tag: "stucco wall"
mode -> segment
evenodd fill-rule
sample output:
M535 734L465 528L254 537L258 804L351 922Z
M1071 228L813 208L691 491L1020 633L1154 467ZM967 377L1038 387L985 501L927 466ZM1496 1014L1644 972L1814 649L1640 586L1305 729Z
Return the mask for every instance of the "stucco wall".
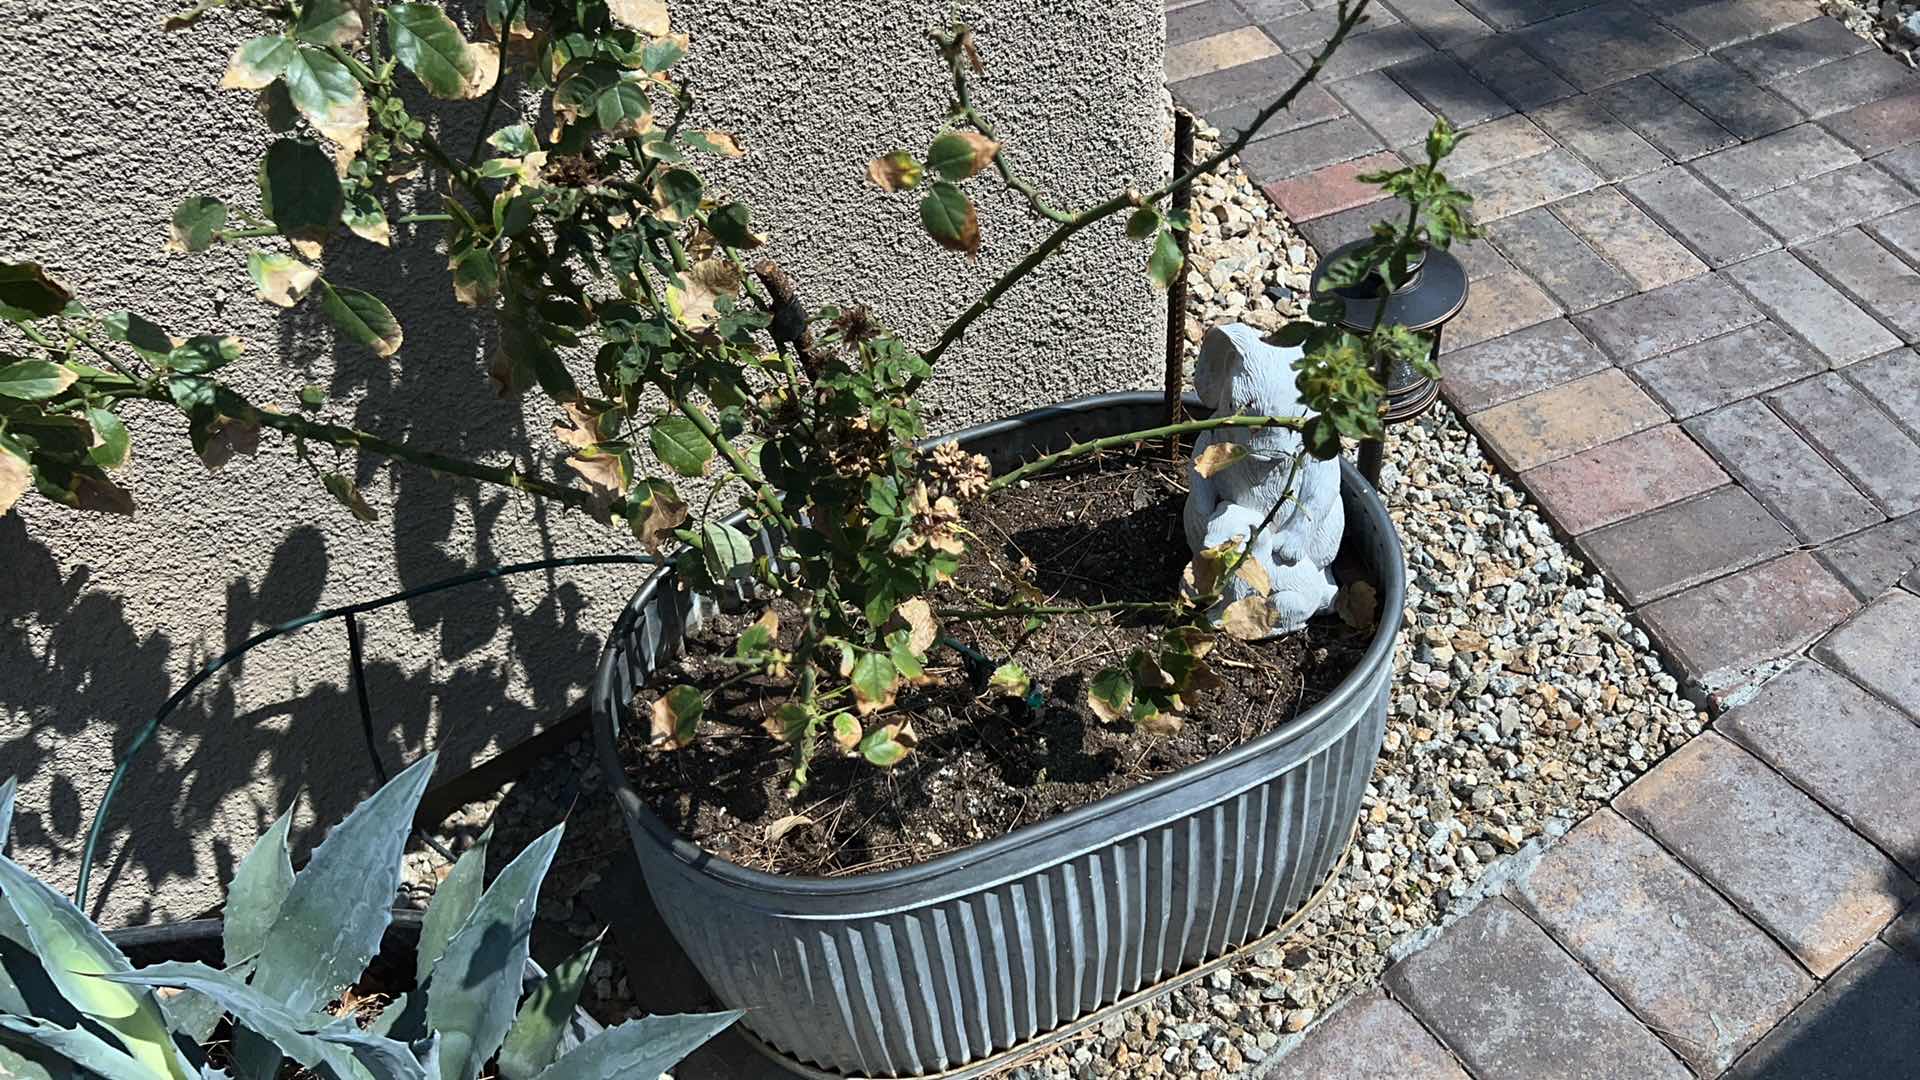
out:
M356 472L381 521L362 527L333 503L283 444L208 476L188 451L180 418L157 409L133 415L136 518L81 517L30 497L0 522L0 773L22 776L15 856L64 886L96 799L133 728L200 664L264 626L322 607L394 591L478 565L621 548L624 539L576 515L364 458ZM227 371L255 400L287 402L303 382L328 387L333 418L561 476L539 404L497 402L484 387L488 333L450 301L441 258L424 243L390 252L339 240L326 253L329 276L373 289L393 305L408 339L393 363L333 340L322 316L273 310L253 298L239 253L167 254L165 226L179 199L196 192L255 207L254 166L265 134L247 93L215 89L231 48L249 32L242 18L218 15L189 33L161 33L162 0L0 0L0 252L48 264L101 311L129 306L180 332L230 331L248 342L249 360ZM937 249L920 234L912 198L886 198L861 182L867 158L897 147L922 148L937 129L947 90L924 31L960 13L976 24L989 73L977 92L1023 169L1066 206L1163 174L1166 153L1162 0L986 0L953 8L943 0L709 0L674 4L677 26L692 33L705 125L732 130L750 153L722 181L747 197L808 302L863 301L922 342L1043 233L1012 199L981 186L984 253L976 263ZM204 911L258 830L290 799L301 799L305 820L336 818L373 782L349 685L344 634L337 623L270 644L206 686L164 733L118 802L95 905L110 922ZM437 745L449 774L523 738L579 699L602 638L637 572L596 568L489 584L392 609L366 621L372 700L390 765ZM1090 233L988 315L945 361L930 393L943 429L1082 393L1157 383L1164 303L1145 281L1143 248L1122 238L1117 224Z

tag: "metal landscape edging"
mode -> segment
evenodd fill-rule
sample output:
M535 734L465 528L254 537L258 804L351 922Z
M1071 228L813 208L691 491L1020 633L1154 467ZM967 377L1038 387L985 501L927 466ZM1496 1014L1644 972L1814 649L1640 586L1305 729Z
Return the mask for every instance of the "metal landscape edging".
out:
M747 1011L743 1023L759 1041L812 1072L890 1077L937 1075L1001 1055L1259 938L1302 908L1339 860L1384 734L1394 639L1402 619L1406 570L1387 509L1348 461L1341 462L1347 528L1342 567L1377 588L1380 622L1361 662L1326 698L1275 730L1223 754L1052 819L908 867L841 879L785 877L742 868L678 836L648 809L626 779L617 734L633 695L714 605L674 585L670 571L656 574L636 593L610 635L591 693L596 746L629 830L653 902L677 940L723 1003ZM1164 419L1163 395L1140 391L1079 399L945 437L988 457L997 471L1077 441L1152 427Z

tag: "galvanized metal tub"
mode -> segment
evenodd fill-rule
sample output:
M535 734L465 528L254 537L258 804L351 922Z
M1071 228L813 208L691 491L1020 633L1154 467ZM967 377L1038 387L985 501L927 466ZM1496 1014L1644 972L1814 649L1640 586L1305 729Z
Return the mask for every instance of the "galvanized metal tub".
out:
M1384 735L1392 656L1404 599L1404 561L1386 508L1350 464L1342 462L1347 533L1337 571L1373 583L1380 598L1381 624L1361 663L1327 698L1280 728L1224 754L1053 819L906 868L835 879L790 878L744 869L683 839L656 817L627 782L616 740L633 695L711 607L662 573L640 588L615 626L592 688L594 727L602 765L627 821L654 906L722 1003L745 1011L744 1026L762 1043L799 1064L842 1075L897 1077L942 1073L1005 1052L1258 937L1296 911L1328 875L1343 848ZM1083 398L949 436L992 460L997 471L1079 440L1147 428L1161 422L1161 395L1142 392Z

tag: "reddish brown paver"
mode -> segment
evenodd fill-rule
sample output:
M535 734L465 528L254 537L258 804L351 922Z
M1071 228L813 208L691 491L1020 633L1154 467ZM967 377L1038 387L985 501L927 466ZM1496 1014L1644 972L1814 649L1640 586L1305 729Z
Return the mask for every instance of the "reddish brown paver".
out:
M1871 102L1825 118L1820 123L1863 154L1876 154L1920 139L1920 90Z
M1392 153L1379 153L1360 159L1324 167L1306 175L1268 184L1264 191L1296 222L1302 222L1375 201L1380 191L1376 184L1359 182L1357 176L1400 167L1400 159Z
M1640 612L1655 637L1696 685L1712 692L1737 687L1749 681L1749 670L1800 648L1850 615L1859 604L1848 589L1806 552L1789 555L1695 587L1645 606Z
M1373 1080L1390 1075L1398 1080L1470 1080L1456 1060L1404 1007L1376 990L1346 1004L1308 1031L1302 1044L1286 1056L1275 1069L1260 1074L1263 1080Z
M1729 483L1729 476L1676 424L1664 424L1537 468L1521 475L1521 483L1541 502L1548 517L1565 532L1576 536Z
M1782 942L1816 975L1826 976L1875 935L1920 891L1896 865L1825 809L1755 757L1711 731L1686 744L1615 799L1616 808L1647 831Z
M1476 426L1489 449L1509 468L1520 473L1666 422L1669 416L1623 373L1609 369L1487 410L1475 416Z

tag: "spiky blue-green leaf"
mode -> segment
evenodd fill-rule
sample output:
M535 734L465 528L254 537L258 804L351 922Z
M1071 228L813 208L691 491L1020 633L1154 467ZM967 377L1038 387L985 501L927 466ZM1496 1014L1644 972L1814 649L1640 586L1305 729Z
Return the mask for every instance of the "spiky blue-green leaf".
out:
M194 1075L171 1038L163 1012L152 992L117 984L104 975L132 970L129 961L69 899L45 885L12 860L0 855L0 889L22 926L43 970L71 1006L110 1029L150 1078L161 1077L186 1080Z
M10 852L11 822L17 786L17 777L9 777L0 787L0 853Z
M725 1013L652 1016L625 1022L584 1042L538 1075L537 1080L613 1080L625 1077L655 1077L674 1066L688 1054L734 1022L742 1013L734 1011Z
M223 941L226 963L231 966L250 959L261 952L294 880L288 845L288 835L293 811L290 806L258 840L239 865L229 889L224 912Z
M38 1063L29 1064L24 1076L74 1077L93 1076L110 1080L152 1080L153 1075L138 1061L104 1039L83 1028L68 1028L39 1020L10 1015L0 1015L0 1031L13 1038L46 1051L46 1055L78 1067L62 1073ZM13 1066L0 1054L0 1065L8 1065L8 1072L0 1075L13 1075Z
M556 966L522 1004L498 1054L497 1071L502 1080L531 1080L552 1063L570 1022L600 945L597 938Z
M429 1071L428 1064L414 1047L361 1030L353 1019L347 1017L316 1032L316 1038L345 1049L373 1080L430 1080L438 1073ZM437 1059L437 1040L429 1038L423 1047L428 1059Z
M539 890L565 828L558 824L522 851L500 874L483 895L465 925L451 938L426 987L428 1027L441 1038L440 1080L473 1080L500 1046L513 1021L529 951L529 940Z
M484 875L488 845L493 831L489 825L470 849L462 854L436 890L423 917L416 957L416 985L426 985L434 965L439 961L452 937L468 920L478 902L484 886Z
M315 1032L330 1022L328 1017L288 1008L228 973L198 963L167 961L108 976L117 983L142 987L168 987L194 991L212 999L250 1031L272 1043L285 1056L312 1070L328 1069L343 1079L352 1076L351 1056L344 1047L318 1037Z

